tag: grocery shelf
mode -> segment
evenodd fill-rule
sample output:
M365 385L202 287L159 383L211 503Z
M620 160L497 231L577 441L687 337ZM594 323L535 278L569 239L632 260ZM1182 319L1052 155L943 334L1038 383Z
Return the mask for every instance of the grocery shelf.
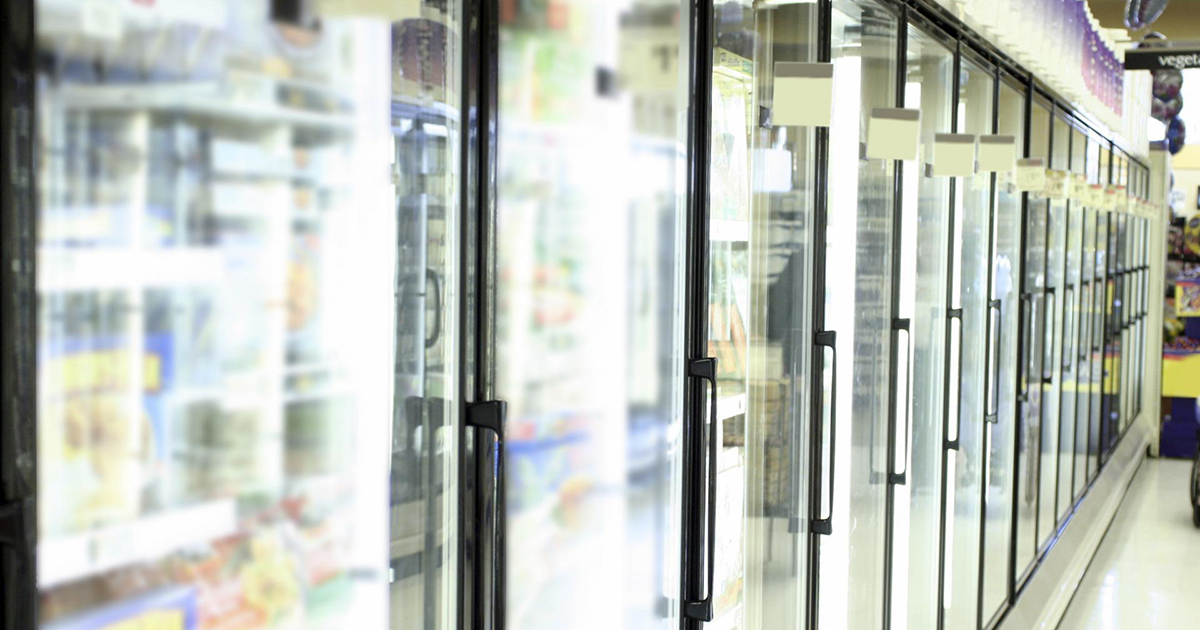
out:
M223 260L220 249L211 247L193 247L142 249L92 248L68 248L53 246L43 246L38 249L38 269L55 271L41 273L38 278L39 290L45 292L90 291L114 290L132 287L160 287L216 284L222 280Z
M737 220L713 219L710 224L710 240L721 242L740 242L745 243L749 242L749 221Z
M80 534L45 538L38 543L38 586L43 589L129 565L157 560L175 551L232 535L238 531L234 499L225 499L142 517L132 522L115 524Z
M186 82L122 85L64 86L61 90L61 101L67 109L140 112L145 111L161 111L165 113L190 115L244 124L269 125L285 125L322 130L350 130L353 125L353 118L346 114L291 108L263 102L255 102L232 97L226 85L215 81ZM271 81L271 77L261 77L266 81Z
M725 420L745 413L747 408L747 394L743 393L735 395L723 397L718 400L717 413L719 420Z

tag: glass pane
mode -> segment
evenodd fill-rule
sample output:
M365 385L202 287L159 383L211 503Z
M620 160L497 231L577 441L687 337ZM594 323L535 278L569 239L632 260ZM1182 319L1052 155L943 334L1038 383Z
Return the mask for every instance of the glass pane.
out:
M896 441L891 471L906 474L906 484L894 486L893 561L891 613L894 627L928 628L936 625L941 473L944 415L948 249L949 238L950 178L931 176L935 134L951 131L954 52L917 28L908 28L905 105L921 109L920 158L903 169L903 199L901 215L901 260L898 317L910 320L910 332L896 334L905 342L897 347L898 372L893 385L898 388L895 425Z
M1079 201L1070 201L1067 219L1068 224L1065 245L1065 264L1063 318L1062 327L1060 429L1058 456L1057 503L1055 526L1060 523L1072 506L1075 461L1077 408L1079 397L1079 355L1081 328L1081 299L1084 293L1084 285L1080 274L1083 238L1083 209Z
M1107 255L1109 240L1109 224L1107 212L1097 211L1095 215L1096 227L1096 239L1095 266L1096 290L1092 355L1092 391L1091 414L1089 421L1088 476L1089 483L1098 472L1103 420L1107 415L1105 393L1105 376L1108 368L1107 349L1108 330L1107 325L1108 300L1111 294L1107 268Z
M1106 300L1106 309L1108 324L1107 354L1105 370L1105 386L1104 390L1105 404L1104 422L1101 435L1102 440L1101 461L1106 461L1120 433L1121 412L1120 399L1122 380L1121 362L1122 340L1122 314L1121 301L1124 285L1124 278L1119 274L1123 265L1121 248L1123 243L1124 223L1122 216L1114 212L1108 212L1109 227L1108 266L1110 276L1109 287L1109 294Z
M330 7L290 14L271 2L213 1L202 3L144 3L118 10L113 3L37 2L44 75L39 77L40 205L39 276L39 574L42 623L75 627L143 626L152 607L204 627L381 628L453 628L456 559L456 334L458 270L456 184L448 167L458 162L458 2L416 13ZM93 18L112 27L96 33Z
M496 263L496 395L507 402L507 625L513 629L606 628L616 623L632 628L667 628L677 623L679 556L678 454L683 382L682 309L686 67L679 4L517 3L504 8L500 27ZM584 614L599 602L604 602L605 614ZM735 361L722 361L723 369L737 368Z
M1046 374L1047 341L1051 341L1047 328L1047 314L1052 315L1055 294L1046 291L1047 239L1049 235L1048 200L1040 194L1030 193L1028 197L1026 243L1023 252L1024 293L1019 317L1025 318L1020 385L1025 401L1014 408L1017 424L1015 434L1018 464L1012 490L1016 495L1016 571L1018 576L1023 575L1032 562L1036 546L1035 538L1042 451L1042 406L1047 402L1043 396ZM987 541L984 616L989 619L1006 596L1007 556L1006 547L995 547L997 538L1008 543L1006 532L991 536L991 522L989 518L989 537ZM1040 101L1034 100L1030 156L1046 158L1049 147L1050 109ZM1010 479L1011 459L998 463L993 455L990 468L993 479ZM987 503L990 516L993 509L993 497L1007 505L994 507L1008 514L1013 496L1007 492L990 492Z
M1086 134L1078 129L1072 127L1071 134L1071 148L1070 171L1076 174L1086 174L1087 160L1088 140Z
M958 180L955 190L956 221L954 241L956 266L952 288L952 305L962 309L961 331L952 328L951 345L950 403L948 407L947 430L958 439L960 448L947 452L946 504L952 512L945 517L945 574L941 604L945 609L945 628L972 628L977 615L979 568L980 513L984 427L983 418L988 403L986 346L990 343L988 277L991 266L989 207L993 176L982 172L973 177ZM963 57L961 64L958 120L961 133L990 134L993 130L994 73ZM997 175L998 198L996 237L1005 239L996 243L1006 257L1016 245L1008 240L1019 237L1019 232L1003 231L1020 225L1020 197L1009 190L1012 172ZM1020 128L1021 96L1006 86L1001 91L1002 134L1013 134L1012 128ZM997 281L1011 283L1012 259L997 259ZM913 629L931 626L910 624ZM953 351L961 338L961 349Z
M869 1L834 0L832 18L832 54L837 105L834 110L830 138L825 313L827 328L837 332L837 388L836 467L833 502L833 535L821 539L819 612L821 628L873 629L881 625L885 533L884 524L886 494L887 443L892 239L894 162L861 159L870 109L895 105L896 48L897 26L893 15Z
M760 125L760 110L774 111L782 120L791 104L774 101L778 64L814 61L818 5L808 3L756 8L727 4L719 12L713 74L712 153L710 195L712 205L709 322L709 354L718 358L718 435L722 441L721 464L717 479L718 513L714 625L718 627L802 627L804 623L810 508L808 504L810 364L812 355L811 264L815 129L796 125Z
M1039 488L1037 504L1037 543L1039 548L1043 547L1052 535L1055 528L1061 430L1060 415L1062 394L1063 350L1065 346L1067 300L1074 290L1065 281L1066 243L1068 227L1067 203L1065 199L1051 199L1049 203L1049 229L1046 253L1046 336L1042 366L1042 415L1038 470L1039 474ZM1053 120L1051 167L1063 171L1069 168L1070 150L1070 129L1062 117L1055 115Z
M1081 206L1082 236L1080 262L1081 285L1078 324L1081 330L1078 338L1077 395L1076 430L1072 499L1078 499L1086 486L1089 424L1091 415L1093 358L1092 348L1097 334L1095 315L1099 284L1095 271L1096 231L1095 210Z

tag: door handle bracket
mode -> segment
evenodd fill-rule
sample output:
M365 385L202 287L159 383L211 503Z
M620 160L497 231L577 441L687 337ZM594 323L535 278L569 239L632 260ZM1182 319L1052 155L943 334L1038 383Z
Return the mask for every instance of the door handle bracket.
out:
M493 400L466 404L466 426L491 430L499 439L503 440L503 427L506 414L506 401Z

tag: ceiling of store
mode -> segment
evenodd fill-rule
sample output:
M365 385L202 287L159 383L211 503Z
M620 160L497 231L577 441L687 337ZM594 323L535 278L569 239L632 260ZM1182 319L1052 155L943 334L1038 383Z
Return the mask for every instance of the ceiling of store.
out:
M1160 32L1174 42L1200 42L1200 0L1171 0L1159 19L1147 30ZM1124 28L1123 18L1126 0L1087 0L1094 15L1105 28Z

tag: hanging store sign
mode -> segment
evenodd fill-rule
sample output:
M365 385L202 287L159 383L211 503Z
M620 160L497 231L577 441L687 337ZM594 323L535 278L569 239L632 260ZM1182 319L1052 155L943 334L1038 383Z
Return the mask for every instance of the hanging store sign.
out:
M1125 51L1124 70L1157 70L1174 69L1179 70L1200 67L1200 46L1190 46L1186 48L1155 48L1133 49Z
M1011 135L984 135L979 137L978 159L980 172L997 172L1004 173L1013 171L1016 161L1016 148L1015 137Z
M776 62L774 70L774 90L772 116L772 124L776 126L797 126L830 127L832 116L833 86L833 63Z
M975 156L976 136L968 134L934 134L932 173L935 176L958 177L969 177L975 174Z
M1045 194L1049 199L1063 200L1067 198L1068 190L1068 174L1065 170L1049 169L1046 172L1046 179Z
M920 111L916 109L872 108L868 126L868 136L866 155L869 159L885 159L915 161L918 157L920 124Z
M1069 199L1075 202L1086 203L1087 195L1087 186L1086 176L1082 174L1073 174L1070 180Z
M1018 190L1023 191L1033 191L1040 192L1044 190L1046 186L1046 170L1043 158L1026 158L1018 161L1017 166L1017 176L1016 181Z

